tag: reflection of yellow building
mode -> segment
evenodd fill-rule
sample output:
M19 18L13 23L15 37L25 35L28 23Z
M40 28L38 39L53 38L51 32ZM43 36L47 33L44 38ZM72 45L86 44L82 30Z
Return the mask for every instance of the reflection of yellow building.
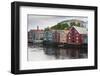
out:
M60 31L60 43L67 43L67 38L66 40L67 36L68 30L64 30Z

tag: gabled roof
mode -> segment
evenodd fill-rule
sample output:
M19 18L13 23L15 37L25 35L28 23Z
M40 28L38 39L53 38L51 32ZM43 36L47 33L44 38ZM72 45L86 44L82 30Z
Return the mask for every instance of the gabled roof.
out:
M81 34L87 34L87 32L88 32L86 28L82 27L72 26Z

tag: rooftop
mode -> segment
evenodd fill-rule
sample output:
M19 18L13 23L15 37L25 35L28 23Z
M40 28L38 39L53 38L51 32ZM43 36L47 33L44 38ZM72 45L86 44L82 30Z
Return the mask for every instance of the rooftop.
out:
M87 34L87 29L83 27L72 26L81 34Z

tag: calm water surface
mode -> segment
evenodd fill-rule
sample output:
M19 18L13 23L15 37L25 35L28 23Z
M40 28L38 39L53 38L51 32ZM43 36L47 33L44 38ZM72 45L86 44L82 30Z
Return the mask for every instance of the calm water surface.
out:
M87 50L87 49L72 48L66 48L68 49L60 48L56 48L48 46L45 46L45 47L41 44L36 45L36 44L29 46L28 49L28 61L37 61L50 60L65 59L75 59L88 58L87 53L88 55Z

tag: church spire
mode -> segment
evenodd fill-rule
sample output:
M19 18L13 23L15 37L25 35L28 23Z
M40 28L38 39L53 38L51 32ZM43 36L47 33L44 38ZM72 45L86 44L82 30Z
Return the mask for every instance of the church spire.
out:
M37 30L39 30L39 26L37 26Z

